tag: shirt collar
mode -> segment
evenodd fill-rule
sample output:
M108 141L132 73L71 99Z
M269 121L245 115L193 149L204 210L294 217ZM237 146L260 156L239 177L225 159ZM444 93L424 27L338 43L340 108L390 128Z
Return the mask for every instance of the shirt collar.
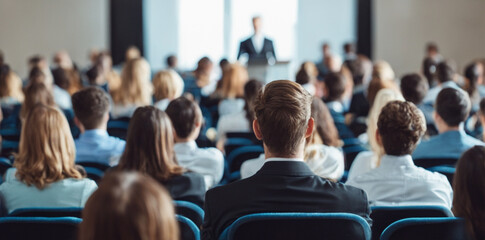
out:
M91 137L92 136L96 137L97 136L109 136L106 130L100 129L91 129L89 130L85 130L85 131L81 136Z
M182 142L176 143L174 145L174 150L177 151L182 149L187 150L194 150L198 148L198 147L195 141L190 141L186 142Z
M415 166L412 158L411 155L394 156L392 155L384 155L383 157L382 155L380 166L378 167L386 167L405 166Z
M303 162L304 160L300 158L270 158L266 159L266 162L279 161L290 161Z

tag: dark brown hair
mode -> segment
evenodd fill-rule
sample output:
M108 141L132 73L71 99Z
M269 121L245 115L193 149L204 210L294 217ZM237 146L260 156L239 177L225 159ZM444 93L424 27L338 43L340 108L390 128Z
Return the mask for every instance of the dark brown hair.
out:
M429 87L428 82L420 75L416 73L411 73L413 74L408 74L404 76L401 80L400 88L404 98L408 101L409 101L417 105L421 103L425 97L428 91Z
M263 142L271 152L284 156L295 154L299 145L304 139L309 120L311 116L311 105L312 97L302 86L295 82L287 80L278 80L267 84L255 102L255 114L262 136Z
M477 92L477 85L478 85L477 81L479 80L480 76L482 73L480 71L480 67L483 65L479 62L474 62L468 65L467 65L464 71L464 75L467 80L467 84L466 91L468 92L469 96L473 96L478 93Z
M252 123L254 120L254 104L255 100L258 96L260 94L261 90L263 87L263 83L260 81L252 79L245 84L244 89L244 96L245 104L244 109L246 112L246 119L247 119L250 126L249 127L249 128L252 133Z
M424 134L426 130L426 124L422 113L414 104L410 102L392 101L383 107L379 116L377 125L384 149L386 154L396 156L400 156L413 153L419 140Z
M163 182L168 180L174 176L181 175L185 170L177 164L173 147L174 143L173 129L169 118L164 112L152 106L146 106L137 108L130 121L129 125L125 150L120 160L118 167L123 170L135 170L148 175L159 181Z
M54 107L56 106L53 96L49 90L44 83L40 82L31 82L24 90L25 99L22 105L20 113L20 119L25 119L33 107L38 104L42 104L47 106Z
M179 97L179 98L172 100L165 111L168 116L172 122L173 127L176 133L179 138L187 138L195 129L195 124L202 121L202 114L200 109L198 105L193 101L185 97Z
M464 218L468 227L470 235L474 237L474 239L485 239L485 155L485 147L481 146L474 146L465 152L458 161L454 177L453 188L454 192L453 197L453 205L452 210L455 216Z
M328 95L326 99L328 101L333 101L340 100L345 91L346 81L346 79L343 74L337 73L330 73L326 75L324 79L325 85L328 91Z
M102 122L104 117L109 111L109 104L110 104L108 95L101 89L97 87L89 87L79 91L72 96L72 104L75 115L77 117L87 130L97 128Z
M179 231L172 200L166 190L158 183L149 177L140 174L135 172L121 172L113 171L105 175L98 188L89 198L82 213L83 217L83 221L80 226L79 237L80 240L92 240L111 239L128 240L135 239L158 240L175 240L179 239Z
M319 138L321 139L323 144L327 146L341 147L341 141L339 138L338 131L336 127L333 119L328 108L325 104L320 98L314 97L312 101L311 108L311 114L314 119L315 123L314 128L315 130L313 134L313 138L315 138L315 134L318 134Z
M452 88L445 88L441 90L437 97L435 107L437 113L444 121L448 126L452 127L457 126L462 122L464 122L467 118L471 108L471 104L468 95L461 90L456 89Z
M456 71L456 69L455 64L451 61L449 59L438 64L436 68L436 77L439 83L444 83L449 81L453 81Z

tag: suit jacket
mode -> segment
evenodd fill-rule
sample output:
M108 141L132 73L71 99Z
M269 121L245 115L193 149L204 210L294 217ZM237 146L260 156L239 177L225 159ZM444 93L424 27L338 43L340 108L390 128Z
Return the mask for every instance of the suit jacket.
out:
M224 229L238 218L251 213L270 212L342 212L353 213L363 217L370 223L370 211L366 194L363 190L342 184L329 181L314 174L305 162L283 161L265 162L263 167L253 176L230 184L212 189L206 193L205 212L204 222L201 235L203 240L217 239Z
M198 205L198 206L203 207L204 203L205 193L205 181L202 175L192 172L186 172L179 176L173 177L167 181L161 182L170 194L173 200L177 200L188 201Z
M275 51L274 48L273 43L270 39L264 38L264 43L261 52L258 53L255 49L253 44L252 42L252 38L248 38L240 43L240 46L238 55L237 59L239 59L242 54L247 53L248 55L248 63L268 63L269 58L272 57L276 59Z

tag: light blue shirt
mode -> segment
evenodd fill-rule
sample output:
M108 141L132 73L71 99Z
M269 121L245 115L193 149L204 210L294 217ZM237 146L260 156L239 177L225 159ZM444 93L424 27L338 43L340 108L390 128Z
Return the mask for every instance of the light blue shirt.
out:
M6 207L9 213L18 208L29 208L68 207L84 207L85 204L90 195L98 188L95 182L89 179L78 179L68 178L50 184L41 190L33 185L29 186L15 177L16 169L12 168L7 171L5 181L4 183L0 185L0 192L4 197Z
M420 143L412 154L414 159L439 158L460 158L461 154L470 148L476 145L485 145L485 143L466 134L464 130L462 129L456 131L448 131L440 134Z
M113 166L118 164L119 159L123 152L125 147L125 141L121 139L114 137L108 135L107 131L99 129L95 129L91 130L87 130L82 134L75 140L76 152L76 162L97 162Z

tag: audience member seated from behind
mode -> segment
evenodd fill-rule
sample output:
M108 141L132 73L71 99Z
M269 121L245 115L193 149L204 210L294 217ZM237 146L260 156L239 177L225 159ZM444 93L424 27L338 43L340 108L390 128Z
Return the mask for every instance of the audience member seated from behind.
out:
M166 190L150 177L134 172L112 172L105 175L99 187L88 200L83 211L83 219L78 232L78 240L132 239L163 240L179 240L179 229L178 224L175 218L175 212L172 200Z
M321 99L314 97L312 101L311 110L314 121L314 129L311 137L307 138L306 141L304 160L312 171L319 176L336 182L336 181L340 180L344 172L344 156L342 151L338 148L342 146L342 142L339 138L338 133L330 113L328 109ZM259 158L246 161L241 165L241 178L247 178L257 173L265 163L265 155L261 154Z
M426 127L424 117L414 104L409 102L394 101L387 104L382 110L378 120L378 129L376 132L376 142L384 148L385 154L381 159L380 166L354 178L346 182L347 185L354 186L363 189L367 193L370 204L380 206L387 205L391 206L402 205L440 205L451 209L452 197L453 193L450 185L446 177L438 173L434 173L414 165L411 155L417 144L426 131Z
M468 232L473 240L485 239L485 205L483 204L485 201L485 147L481 146L475 146L465 152L458 161L454 178L453 188L454 190L452 211L456 217L464 218L466 222Z
M472 111L475 112L479 109L479 103L481 99L485 97L485 86L483 85L484 71L484 65L480 62L476 61L466 66L464 71L465 83L464 89L466 90L470 97L472 105Z
M328 108L333 118L339 134L339 137L343 139L348 138L352 138L355 136L353 134L345 123L344 112L345 114L345 108L343 103L344 99L344 94L346 90L347 79L343 74L339 73L332 73L327 74L325 78L324 97Z
M211 84L211 74L213 67L213 63L208 57L204 57L199 60L197 64L197 68L191 73L184 77L184 93L190 93L199 104L199 102L203 96L209 96L213 91L216 85Z
M206 195L205 216L201 235L203 240L212 239L217 239L224 229L239 217L252 213L269 212L347 212L359 215L370 221L369 216L370 210L365 192L359 189L326 180L315 175L303 160L304 154L305 139L311 136L314 128L314 121L311 117L311 95L300 85L294 82L286 80L269 82L255 104L255 120L253 126L256 137L263 140L266 156L266 162L260 171L253 176L230 184L209 190Z
M75 147L68 124L63 114L55 108L41 105L36 105L29 113L22 129L19 147L19 152L14 162L14 167L6 171L5 182L0 185L0 193L3 195L8 212L21 208L44 207L83 207L88 198L97 187L95 182L84 178L74 165L75 153Z
M367 130L366 137L368 141L370 147L370 151L361 152L357 155L352 164L348 176L348 180L365 173L373 169L378 167L380 165L381 159L384 154L384 149L382 145L377 143L376 138L377 124L379 116L383 107L388 103L392 101L405 101L400 93L391 89L381 89L377 95L375 99L374 104L369 113L369 116L367 122Z
M163 111L164 111L172 100L181 96L183 92L184 86L183 80L177 74L175 71L165 70L167 71L160 71L154 76L152 81L154 89L154 95L155 101L154 106Z
M125 63L123 69L121 76L122 81L120 86L116 91L111 91L111 95L113 99L113 106L111 110L111 114L113 118L130 117L132 116L137 107L141 106L152 105L152 85L150 81L150 67L147 61L142 58L136 58Z
M307 62L302 63L298 72L297 73L295 78L296 82L303 86L311 95L319 95L323 96L323 92L321 93L320 94L321 89L317 89L317 82L318 70L315 64L311 62L307 61ZM318 93L316 92L319 91Z
M434 104L438 95L442 89L447 88L451 88L458 89L464 92L455 82L456 72L456 67L455 63L450 60L447 60L442 62L437 65L435 74L438 81L438 84L430 89L429 90L427 95L423 101L426 104Z
M244 89L244 98L245 104L243 110L237 113L228 114L220 118L218 122L217 129L217 148L223 151L224 149L224 145L227 139L226 134L230 132L252 132L252 123L254 119L254 102L263 87L263 83L257 80L250 80L245 84Z
M88 80L89 85L99 86L108 91L116 91L120 87L121 83L121 78L118 73L113 70L112 63L112 59L109 53L105 52L102 52L96 55L94 60L95 60L94 64L86 73Z
M109 118L109 110L110 106L109 97L103 90L97 87L88 87L76 93L72 96L72 103L75 116L74 120L81 133L78 139L75 140L76 150L76 162L96 162L113 166L118 164L119 159L125 148L125 141L118 138L109 136L107 130L107 125Z
M166 110L166 113L171 120L174 129L175 141L174 149L176 158L179 165L189 170L200 174L204 176L206 188L210 188L219 183L222 178L224 170L224 156L217 148L199 148L195 140L199 135L203 120L201 111L197 103L184 97L180 97L172 101L168 106Z
M0 106L3 108L11 108L15 105L22 103L24 99L24 94L22 91L22 81L18 75L10 69L9 65L3 64L5 65L0 65Z
M213 96L221 99L218 108L219 115L222 116L233 113L237 113L241 111L244 106L244 102L243 98L244 94L244 87L248 79L248 73L245 67L241 65L237 64L231 64L225 72L222 80L221 87L218 91L214 92Z
M436 86L437 82L436 77L436 68L439 63L443 61L443 57L439 54L439 50L437 45L434 43L428 43L425 50L426 54L426 55L422 63L422 70L424 75L428 81L428 86L432 87Z
M427 80L419 74L415 73L411 73L403 76L401 80L400 86L402 94L406 100L413 103L423 112L426 122L427 127L433 126L433 129L427 129L428 135L435 135L437 134L436 130L434 126L433 115L434 109L432 105L423 103L423 99L424 99L427 93L429 88Z
M436 100L434 118L435 123L439 133L439 135L433 137L426 141L422 141L417 147L413 154L414 159L450 158L454 159L458 159L463 152L476 145L485 145L484 143L466 134L464 130L464 122L467 118L469 114L471 105L468 95L466 92L452 88L444 88L439 94Z
M76 92L82 88L82 82L80 73L76 65L72 61L69 55L66 51L60 51L55 54L54 61L56 65L56 68L52 70L52 74L54 79L54 83L61 88L67 91L71 95Z
M137 109L130 121L125 149L118 166L119 170L134 170L150 176L166 187L171 196L175 200L182 200L192 202L203 207L205 193L206 189L203 176L197 173L191 172L178 165L174 149L174 140L172 124L168 116L162 111L152 106L145 106Z

